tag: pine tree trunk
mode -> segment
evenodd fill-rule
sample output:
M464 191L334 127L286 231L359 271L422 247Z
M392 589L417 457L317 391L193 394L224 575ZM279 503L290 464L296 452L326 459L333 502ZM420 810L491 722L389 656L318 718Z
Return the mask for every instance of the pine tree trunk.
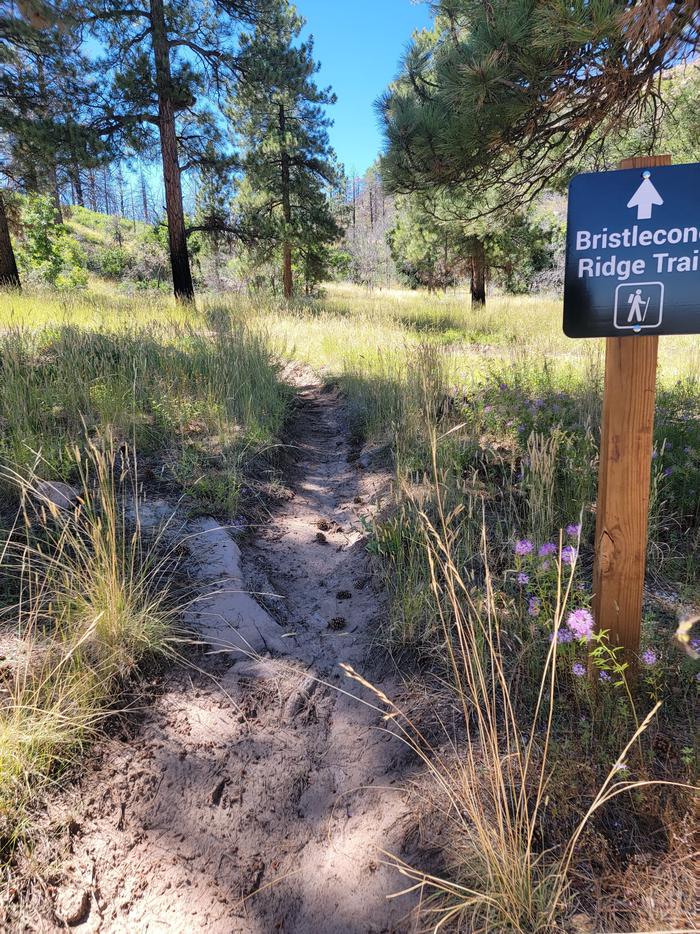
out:
M186 302L194 302L194 291L188 254L175 119L175 111L172 99L172 88L169 46L165 22L163 0L150 0L152 35L159 103L159 124L168 227L170 255L175 300Z
M85 203L81 177L79 168L74 165L70 170L70 179L73 190L73 193L75 201L79 206L84 207Z
M98 207L97 200L97 192L96 177L94 169L88 171L88 191L91 210L97 212Z
M472 255L471 294L472 306L483 306L486 302L486 261L484 244L480 239L476 239Z
M56 218L59 224L63 222L63 217L60 196L60 191L58 183L58 177L57 168L55 162L51 162L48 168L49 176L50 193L56 212Z
M21 284L10 235L4 200L0 192L0 288L8 288L21 289Z
M142 198L143 214L144 219L148 224L150 221L150 213L148 199L148 192L143 171L141 171L140 176L141 200Z
M104 166L102 173L103 194L104 204L104 214L111 214L111 200L109 186L109 176L107 168Z
M290 299L293 294L292 249L289 234L292 218L291 205L289 156L286 149L286 118L284 104L279 104L279 132L281 151L282 206L285 225L285 238L283 244L283 290L285 299Z

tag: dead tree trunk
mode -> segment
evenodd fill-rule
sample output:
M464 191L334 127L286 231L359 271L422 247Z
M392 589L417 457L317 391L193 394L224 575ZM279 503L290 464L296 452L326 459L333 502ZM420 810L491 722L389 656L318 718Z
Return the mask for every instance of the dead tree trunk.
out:
M279 104L279 134L281 153L282 204L285 229L283 245L283 290L285 299L290 299L293 294L292 247L290 238L292 217L291 204L289 155L286 148L286 117L284 105Z
M140 171L140 188L144 220L148 223L150 222L149 194L143 170Z
M159 125L168 226L169 244L174 293L176 300L189 303L194 301L194 291L188 254L178 149L175 121L175 110L172 98L172 86L169 43L166 30L163 0L150 0L150 14L157 86L158 91Z
M477 238L475 241L471 259L471 292L472 306L483 306L486 302L486 261L485 250L483 241Z
M8 288L21 289L21 284L10 235L4 199L0 192L0 288Z

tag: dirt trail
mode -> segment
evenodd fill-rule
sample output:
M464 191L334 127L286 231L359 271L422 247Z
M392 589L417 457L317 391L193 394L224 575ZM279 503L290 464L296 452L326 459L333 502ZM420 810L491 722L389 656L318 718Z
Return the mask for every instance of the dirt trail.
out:
M127 932L155 931L260 934L277 931L305 934L360 934L414 931L412 895L386 901L406 881L382 862L382 849L403 855L414 825L405 783L415 765L399 741L384 732L378 712L333 688L355 689L338 668L342 661L373 677L382 677L372 659L372 639L383 604L371 581L360 521L383 480L352 463L342 401L307 375L297 376L300 402L296 420L297 463L291 482L294 494L244 550L245 583L237 544L211 521L198 523L190 540L208 596L195 609L205 641L220 651L207 657L204 672L175 671L134 737L110 743L80 784L69 844L71 855L61 869L53 902L56 916L80 931ZM245 644L268 656L252 662L235 648ZM246 587L267 594L256 602L243 593ZM389 694L397 688L386 676L380 684ZM47 918L30 929L56 929Z

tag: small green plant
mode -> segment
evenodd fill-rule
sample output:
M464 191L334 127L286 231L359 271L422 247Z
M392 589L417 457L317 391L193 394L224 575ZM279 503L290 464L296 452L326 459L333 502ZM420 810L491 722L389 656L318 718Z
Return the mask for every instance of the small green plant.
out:
M76 241L68 235L66 227L58 220L55 203L48 196L32 195L23 197L21 216L22 220L22 231L17 258L21 268L42 283L61 288L75 288L87 285L87 276L85 255Z

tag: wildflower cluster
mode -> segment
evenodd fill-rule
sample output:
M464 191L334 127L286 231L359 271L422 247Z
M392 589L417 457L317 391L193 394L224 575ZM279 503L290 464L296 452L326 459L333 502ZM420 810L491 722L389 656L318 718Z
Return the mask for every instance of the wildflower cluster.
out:
M563 565L564 577L571 573L578 559L578 542L581 532L580 523L570 523L566 528L567 542L561 547L554 541L547 541L537 545L528 538L518 539L513 544L514 568L510 573L510 579L515 585L517 603L524 619L530 620L529 624L535 638L554 640L555 634L553 630L558 591L559 561ZM593 617L585 605L588 599L583 587L574 578L571 598L579 608L570 612L556 634L557 646L572 646L566 655L562 654L562 661L578 676L587 670L581 661L574 661L577 646L582 646L591 639L595 628Z

